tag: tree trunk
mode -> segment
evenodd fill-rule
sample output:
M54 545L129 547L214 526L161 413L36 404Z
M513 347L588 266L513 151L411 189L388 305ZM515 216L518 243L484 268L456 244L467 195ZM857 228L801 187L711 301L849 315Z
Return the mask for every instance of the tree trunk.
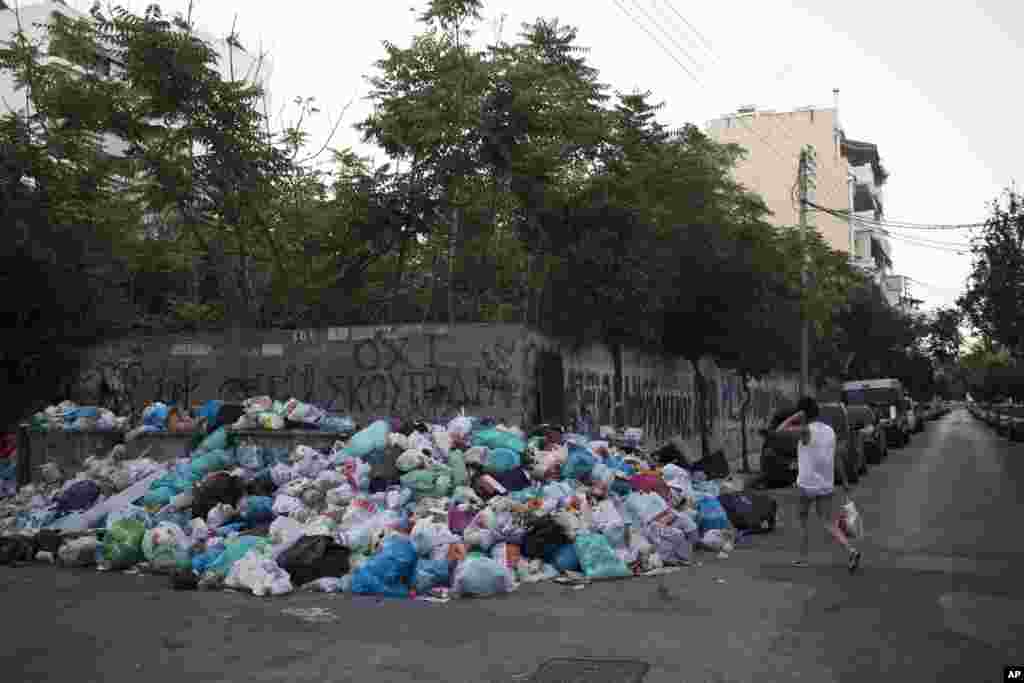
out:
M391 292L391 296L387 306L387 322L392 323L396 322L394 314L395 306L395 302L400 292L407 252L408 242L406 238L403 238L400 243L397 266Z
M455 277L455 259L457 248L461 217L461 211L459 207L454 207L453 212L452 225L448 243L448 275L447 292L448 318L449 326L454 327L455 321L454 287Z
M749 378L746 372L740 372L740 378L743 385L744 398L741 407L740 417L741 435L741 453L742 473L748 473L751 471L748 457L748 451L747 426L749 409L752 398L749 383Z
M697 390L698 418L700 430L701 444L702 457L709 455L709 441L707 417L706 394L706 388L705 379L699 365L699 360L689 359L694 370L695 382Z

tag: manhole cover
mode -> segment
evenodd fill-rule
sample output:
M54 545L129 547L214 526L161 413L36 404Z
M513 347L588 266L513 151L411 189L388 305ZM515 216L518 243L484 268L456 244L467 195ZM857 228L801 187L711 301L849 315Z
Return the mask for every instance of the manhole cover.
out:
M553 659L544 663L530 681L530 683L641 683L651 667L648 663L634 660L572 659Z

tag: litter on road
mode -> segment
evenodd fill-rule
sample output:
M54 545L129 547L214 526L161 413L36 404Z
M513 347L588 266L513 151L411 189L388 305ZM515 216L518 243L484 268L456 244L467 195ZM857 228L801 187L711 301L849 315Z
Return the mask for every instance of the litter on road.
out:
M169 421L200 430L189 456L170 463L125 458L125 446L115 446L107 456L88 458L79 472L48 471L43 482L27 485L0 502L0 564L47 560L68 567L94 566L101 571L167 574L174 590L231 589L268 597L301 590L445 602L457 597L483 597L516 592L521 584L554 580L580 590L591 582L668 574L693 565L694 551L713 552L725 560L742 534L771 530L775 520L754 519L754 510L774 510L743 490L743 480L731 477L723 455L694 460L677 447L644 454L635 429L621 439L604 427L600 439L544 424L527 432L489 419L458 415L441 425L381 418L359 429L351 418L331 415L300 401L255 397L237 405L209 402L190 415L157 403L146 408L141 429L168 429ZM263 446L227 429L242 423L274 429L293 423L349 435L325 449L300 444L290 449ZM83 428L82 420L107 419L104 413L65 404L36 416L36 428ZM311 620L330 619L326 614L287 612Z

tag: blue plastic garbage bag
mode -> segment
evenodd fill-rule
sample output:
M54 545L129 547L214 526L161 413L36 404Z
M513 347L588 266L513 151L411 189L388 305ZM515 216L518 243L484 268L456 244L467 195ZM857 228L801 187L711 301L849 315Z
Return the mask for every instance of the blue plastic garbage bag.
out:
M344 450L344 454L353 456L358 458L370 460L369 456L378 451L383 452L386 447L388 434L390 429L390 422L385 420L377 420L364 429L356 433L351 439L348 447Z
M169 504L172 498L179 493L175 489L168 487L161 487L154 489L150 489L142 499L142 504L148 508L161 508Z
M319 430L325 432L334 432L347 433L355 430L355 421L349 416L325 415L319 423Z
M425 594L435 587L448 585L450 581L450 566L448 560L419 559L416 566L414 584L417 594Z
M546 558L549 563L556 567L560 572L575 571L580 572L581 568L575 545L573 544L567 544L559 547L552 553L550 559Z
M353 594L378 595L389 597L408 597L409 591L413 578L417 561L417 555L413 543L404 537L390 536L384 542L381 550L358 567L353 574L352 589Z
M484 446L492 450L501 449L508 449L516 452L520 454L524 452L526 447L526 442L514 433L502 431L495 428L493 429L485 429L474 433L472 437L472 446Z
M235 522L224 524L216 529L216 534L221 537L226 538L231 536L234 534L239 534L250 526L246 521L241 521L239 522Z
M100 488L96 483L90 480L81 480L71 485L56 498L57 509L61 514L74 511L88 510L100 496Z
M263 450L264 466L268 468L278 464L288 464L290 455L287 448L279 447L265 447Z
M192 569L198 574L202 574L215 564L224 553L226 549L225 547L218 547L213 549L205 551L193 557L191 561Z
M239 446L236 450L236 457L238 465L243 468L250 470L257 470L264 467L264 456L262 447L255 444L246 444Z
M614 578L632 576L631 572L624 562L613 550L608 539L601 534L588 532L576 534L575 546L578 558L584 573L588 578L595 579Z
M224 552L209 566L207 570L226 577L234 564L255 548L270 545L270 539L251 536L240 536L229 539L225 542Z
M225 450L214 450L205 453L193 459L191 465L191 473L194 478L201 479L213 472L226 470L231 468L234 464L233 459Z
M561 479L566 480L573 479L582 480L589 475L596 463L595 457L585 448L571 442L568 446L568 457L561 469Z
M187 530L190 526L192 518L190 513L182 511L168 510L159 513L153 517L153 521L156 526L162 523L170 523Z
M515 577L505 565L488 557L473 552L466 559L459 563L452 581L453 592L458 595L475 596L481 597L511 592L515 585Z
M169 412L169 407L162 403L156 403L145 408L142 417L143 426L151 427L160 430L166 429Z
M209 400L195 411L198 419L206 419L207 423L212 423L216 418L218 413L223 405L223 401L217 400Z
M206 437L193 452L193 456L200 456L208 452L215 451L222 451L228 447L228 435L225 427L221 427Z
M697 501L698 525L701 534L708 530L715 529L728 529L730 525L727 513L717 498L713 497L705 497Z
M269 522L274 519L273 506L273 498L264 496L250 496L243 499L240 503L239 511L242 519L252 525L257 525Z
M505 473L521 467L521 461L520 452L505 448L490 449L484 465L484 469L492 474Z

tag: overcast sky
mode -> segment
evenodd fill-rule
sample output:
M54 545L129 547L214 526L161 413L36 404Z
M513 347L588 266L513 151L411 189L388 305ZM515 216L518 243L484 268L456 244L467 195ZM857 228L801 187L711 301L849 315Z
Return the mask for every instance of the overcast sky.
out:
M848 137L876 143L891 177L885 189L887 219L913 222L962 223L984 220L989 202L1014 179L1024 146L1015 124L1024 105L1019 76L1024 59L1024 42L1013 35L1024 23L1024 3L996 0L937 4L920 0L839 2L835 0L762 0L738 3L693 3L676 0L485 0L484 15L489 22L505 15L504 37L513 39L522 22L552 16L579 29L579 43L591 48L589 58L607 84L619 90L649 90L666 103L662 119L674 125L690 122L701 125L744 104L784 110L806 105L831 106L833 88L840 88L840 119ZM423 0L377 0L367 3L290 0L282 4L232 0L197 0L195 15L198 26L219 37L228 33L235 17L244 44L269 51L274 66L270 86L278 107L297 96L315 96L324 113L311 130L322 141L330 129L327 115L336 117L348 101L355 99L331 145L361 147L351 124L368 114L366 76L383 53L381 40L406 45L419 26L411 9L423 10ZM912 245L906 238L953 244L967 243L967 231L899 232L893 236L894 269L918 282L911 292L929 307L953 304L970 267L970 254L956 255L950 247ZM646 27L696 76L696 82L622 8ZM187 0L169 0L160 6L172 12L187 8ZM92 0L67 0L72 7L87 10ZM126 5L140 12L149 2L131 1ZM481 38L491 39L495 32L485 25ZM673 36L670 41L652 23L652 19ZM700 34L695 36L680 15Z

